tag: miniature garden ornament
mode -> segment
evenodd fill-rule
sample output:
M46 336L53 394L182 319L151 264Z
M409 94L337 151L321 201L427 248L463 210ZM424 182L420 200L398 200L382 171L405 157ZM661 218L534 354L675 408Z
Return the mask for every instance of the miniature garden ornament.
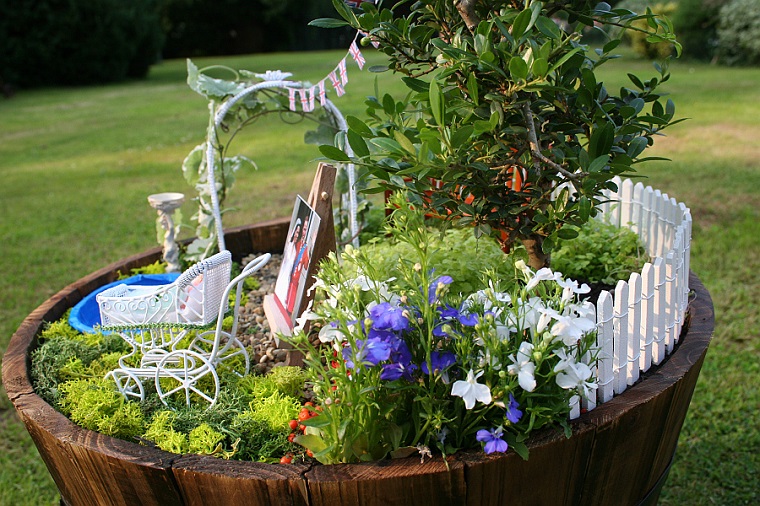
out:
M368 169L387 188L408 190L433 213L474 229L476 235L495 235L505 251L520 242L528 250L530 267L537 270L550 264L550 252L559 239L575 237L578 227L598 212L602 189L614 189L613 177L629 175L657 134L674 122L674 104L657 91L658 86L669 78L667 63L654 65L659 75L645 81L629 73L631 84L615 93L597 80L597 68L617 55L612 54L627 30L644 31L649 42L671 42L680 53L670 21L649 11L641 14L586 0L543 2L524 0L450 0L400 1L390 9L364 2L354 11L340 0L332 1L342 20L318 19L311 24L325 27L350 26L365 34L365 42L371 42L389 57L388 65L370 69L374 71L391 70L399 75L411 92L400 100L388 94L368 99L367 119L349 117L348 141L353 151L352 158L330 146L321 146L322 153L329 158L351 161ZM602 32L607 42L597 50L582 42L582 34L593 29ZM645 19L645 29L633 23Z

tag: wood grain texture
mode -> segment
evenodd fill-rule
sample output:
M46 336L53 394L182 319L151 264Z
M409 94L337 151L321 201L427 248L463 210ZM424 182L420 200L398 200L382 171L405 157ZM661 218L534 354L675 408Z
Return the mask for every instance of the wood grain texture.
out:
M466 504L465 467L463 463L451 457L448 460L448 467L442 458L427 459L421 464L418 456L409 458L363 464L343 464L324 466L315 466L306 473L312 506L358 505L365 506L399 506L413 505L452 506Z
M54 321L93 288L114 280L118 271L151 263L161 256L158 249L113 264L76 282L49 299L27 317L12 338L3 361L3 383L66 503L73 506L96 504L221 504L366 505L395 504L434 505L529 504L608 505L635 504L648 495L670 463L714 326L713 301L693 273L689 283L695 295L689 306L689 320L674 352L623 393L570 423L574 434L569 440L555 430L540 431L530 441L531 458L526 462L513 453L488 457L479 452L464 452L449 459L448 468L440 457L420 464L418 457L376 463L330 466L286 466L219 460L207 457L177 455L111 438L76 426L33 393L29 376L29 354L37 345L37 337L44 321ZM283 248L289 220L276 221L226 232L226 240L237 259L251 252L251 245L258 245L257 251L277 251Z
M251 504L266 506L304 506L309 504L307 486L303 474L310 466L297 464L287 465L273 465L250 462L230 462L207 456L189 455L180 458L173 463L173 473L184 502L187 506L237 506Z

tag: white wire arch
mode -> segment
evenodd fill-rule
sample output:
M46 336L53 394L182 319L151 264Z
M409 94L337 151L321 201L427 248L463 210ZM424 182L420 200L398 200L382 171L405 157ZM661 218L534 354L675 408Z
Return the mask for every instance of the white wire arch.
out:
M268 72L263 75L265 80L247 87L226 101L219 107L214 115L214 130L218 129L229 110L240 100L253 93L266 89L278 88L282 89L305 88L304 83L282 79L289 75L279 72ZM205 155L207 171L207 179L211 198L212 212L220 252L226 249L225 245L220 206L218 195L216 189L213 144L207 138ZM348 193L349 207L349 225L353 246L359 247L357 215L356 172L354 164L350 163L343 166L347 172L349 187ZM324 108L334 119L340 132L345 135L348 129L345 118L336 106L329 99L325 98ZM343 149L351 158L354 154L348 142L344 142ZM276 78L267 79L272 73Z

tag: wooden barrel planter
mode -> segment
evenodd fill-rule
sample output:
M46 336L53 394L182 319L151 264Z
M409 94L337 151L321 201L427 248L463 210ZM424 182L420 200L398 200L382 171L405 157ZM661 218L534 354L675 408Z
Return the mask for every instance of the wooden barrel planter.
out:
M712 299L696 276L690 273L690 286L695 294L689 305L689 316L676 349L661 365L644 374L639 382L623 393L571 422L573 436L567 440L559 431L543 430L530 439L530 458L526 462L512 452L492 457L476 451L456 453L445 462L439 457L420 463L419 457L349 465L277 465L221 460L208 456L178 455L105 436L76 426L34 393L29 376L30 354L38 345L37 339L44 322L57 320L89 292L116 279L117 272L154 262L161 257L158 248L111 265L73 283L49 299L27 317L12 338L4 358L3 380L7 393L35 443L67 505L111 504L116 505L318 505L472 505L533 504L622 505L655 504L671 464L681 429L714 326ZM282 252L289 221L285 219L229 230L225 235L228 248L237 260L251 252Z

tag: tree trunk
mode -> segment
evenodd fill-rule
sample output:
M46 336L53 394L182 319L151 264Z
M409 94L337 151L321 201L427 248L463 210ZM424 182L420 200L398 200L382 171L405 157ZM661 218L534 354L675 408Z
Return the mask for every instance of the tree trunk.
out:
M550 255L543 252L542 246L543 242L543 238L539 236L532 236L530 237L521 239L521 241L528 253L528 264L532 269L537 270L550 265Z

